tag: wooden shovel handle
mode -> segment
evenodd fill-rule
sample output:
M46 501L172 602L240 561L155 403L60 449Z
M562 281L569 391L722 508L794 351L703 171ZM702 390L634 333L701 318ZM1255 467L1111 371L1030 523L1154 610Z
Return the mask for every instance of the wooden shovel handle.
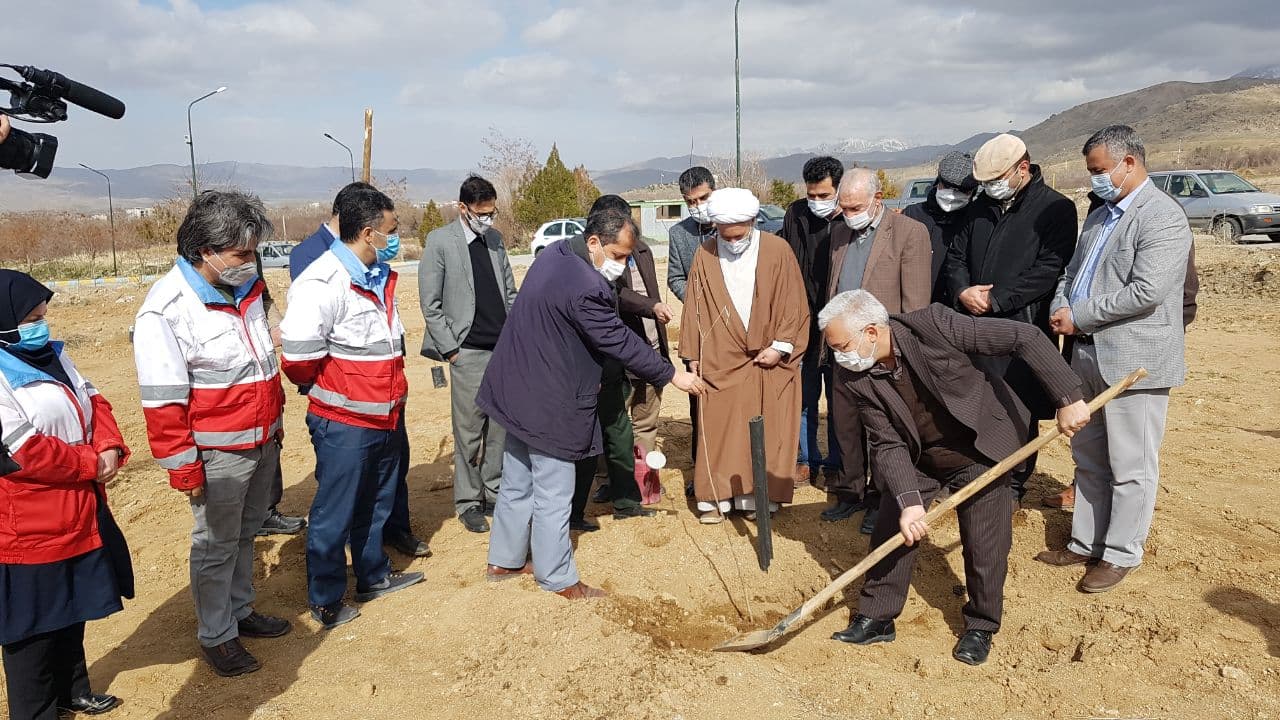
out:
M1055 426L1050 432L1040 435L950 496L927 513L923 520L929 526L943 515L951 511L995 480L1013 469L1026 459L1060 436L1062 432ZM828 586L804 603L796 620L804 618L823 607L830 599L904 543L904 539L900 531L869 553L863 560L841 575ZM1098 395L1088 405L1091 415L1095 414L1107 403L1130 388L1134 384L1147 375L1145 368L1139 368Z

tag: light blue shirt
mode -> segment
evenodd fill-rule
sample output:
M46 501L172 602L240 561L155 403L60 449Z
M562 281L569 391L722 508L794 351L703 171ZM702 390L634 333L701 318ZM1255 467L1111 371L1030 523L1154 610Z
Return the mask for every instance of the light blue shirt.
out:
M329 249L337 257L350 274L354 284L365 289L373 292L381 298L389 276L390 266L384 263L375 262L372 266L366 266L350 249L344 242L333 242Z
M1109 242L1111 234L1138 194L1151 182L1147 179L1117 203L1106 203L1105 208L1109 214L1100 230L1098 239L1090 249L1072 284L1068 301L1073 305L1087 298L1098 266Z

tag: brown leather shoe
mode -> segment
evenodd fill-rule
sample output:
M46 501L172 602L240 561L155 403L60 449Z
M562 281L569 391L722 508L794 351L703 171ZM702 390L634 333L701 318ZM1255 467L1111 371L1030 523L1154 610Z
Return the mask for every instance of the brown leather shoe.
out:
M579 582L574 585L556 592L557 595L570 600L591 599L605 597L606 593L602 590L588 586L581 582Z
M797 464L793 481L793 487L798 488L805 487L810 483L811 473L809 466L806 464Z
M534 572L531 562L526 562L521 568L513 569L490 564L486 569L486 581L491 582L497 582L510 579L524 575L530 575Z
M1052 566L1059 567L1064 567L1083 564L1087 565L1091 565L1096 562L1096 559L1090 556L1078 554L1072 551L1065 549L1060 550L1046 550L1037 554L1034 559Z
M1105 561L1100 561L1087 571L1079 586L1080 591L1088 593L1099 593L1108 591L1120 584L1135 567L1121 567Z
M1074 511L1075 497L1075 487L1072 485L1065 490L1057 494L1047 497L1042 500L1042 505L1047 508L1060 509L1070 511Z

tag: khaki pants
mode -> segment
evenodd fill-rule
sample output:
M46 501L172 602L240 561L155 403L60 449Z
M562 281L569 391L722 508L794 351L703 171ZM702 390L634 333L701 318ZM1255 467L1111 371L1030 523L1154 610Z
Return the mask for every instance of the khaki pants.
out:
M632 380L629 407L636 444L640 445L646 453L656 449L657 432L662 400L662 390L639 380Z

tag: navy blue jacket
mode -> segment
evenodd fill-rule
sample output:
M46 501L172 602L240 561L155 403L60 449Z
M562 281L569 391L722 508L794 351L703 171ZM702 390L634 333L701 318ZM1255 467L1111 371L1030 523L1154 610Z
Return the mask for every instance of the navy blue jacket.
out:
M291 280L296 280L308 266L325 253L330 247L333 237L329 230L322 224L316 231L305 239L291 251L289 258L289 269Z
M641 380L659 387L671 381L675 369L624 324L618 315L612 288L586 258L585 245L580 237L556 242L542 251L528 272L501 333L476 398L477 406L514 436L541 453L564 460L574 461L602 453L602 440L597 411L602 365L609 357L620 362Z

